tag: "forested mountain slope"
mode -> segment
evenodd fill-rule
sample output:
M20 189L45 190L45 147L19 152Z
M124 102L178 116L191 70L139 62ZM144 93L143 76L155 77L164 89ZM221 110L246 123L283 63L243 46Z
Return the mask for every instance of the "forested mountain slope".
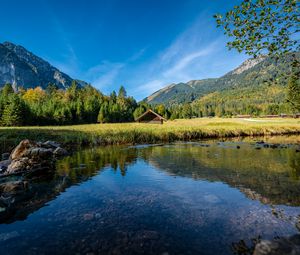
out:
M274 59L269 57L262 57L255 59L250 59L246 61L236 69L219 78L200 80L195 80L185 83L172 84L156 92L145 99L146 102L152 104L164 104L167 106L172 106L177 104L188 103L200 98L208 95L211 93L224 94L229 96L231 92L235 99L240 97L252 90L251 96L252 94L255 98L255 90L260 91L268 89L271 86L275 86L278 91L279 102L283 100L283 90L287 83L286 76L281 75L289 72L289 64L292 60L291 54L288 54L278 59ZM296 55L300 61L300 55L299 51ZM234 100L232 96L226 99Z

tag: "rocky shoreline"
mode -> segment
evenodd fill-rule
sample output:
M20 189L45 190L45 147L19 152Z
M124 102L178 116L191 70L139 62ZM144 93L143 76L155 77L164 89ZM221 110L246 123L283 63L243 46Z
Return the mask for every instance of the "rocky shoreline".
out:
M55 196L56 194L53 189L48 195L48 191L53 185L53 177L55 174L55 163L58 158L68 155L68 152L58 143L54 141L36 142L27 139L21 141L12 151L11 153L2 153L2 161L0 161L0 223L8 222L19 217L26 217L27 214L22 211L30 211L32 206L34 208L41 206L41 202ZM46 181L47 185L45 189L45 194L39 190L39 182L43 180Z
M54 141L38 142L34 142L27 139L21 141L13 150L11 153L2 153L2 160L0 163L0 177L4 177L12 175L19 175L33 173L45 173L54 169L54 163L57 158L62 157L68 155L68 152L58 143Z

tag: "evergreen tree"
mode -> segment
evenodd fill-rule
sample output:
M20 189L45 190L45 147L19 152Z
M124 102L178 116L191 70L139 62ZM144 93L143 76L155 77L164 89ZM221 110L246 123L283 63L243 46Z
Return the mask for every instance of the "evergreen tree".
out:
M127 97L127 93L124 87L122 85L119 90L118 96L119 98L123 98Z
M24 102L15 94L11 94L8 98L6 105L4 107L3 112L1 118L1 124L5 126L20 126L24 123L24 119L25 107Z
M99 111L98 117L97 119L99 123L107 123L109 121L108 110L108 105L106 101L101 107Z
M55 84L48 84L48 86L46 88L46 93L50 95L54 94L58 90L58 86Z
M297 113L300 112L300 78L295 73L291 75L291 76L288 83L288 90L287 99L293 111Z
M13 88L11 84L5 84L1 91L1 93L3 97L7 97L9 95L14 93L14 92Z
M134 111L137 107L136 101L131 97L127 97L125 88L121 86L118 97L114 91L108 98L88 84L83 89L74 81L71 87L66 90L57 90L54 85L49 85L46 91L39 87L22 91L14 92L12 86L8 84L0 91L0 124L5 125L19 125L23 124L34 125L57 125L87 123L95 123L98 121L102 123L113 122L125 122L132 121ZM18 109L22 109L27 113L22 115Z
M113 91L112 92L110 95L110 100L114 103L116 103L117 97L116 93L117 92Z
M146 112L146 108L142 105L141 105L135 109L133 113L134 119L135 120L144 113Z
M192 116L192 109L190 104L185 104L182 109L182 113L181 113L183 118L185 118L190 119Z

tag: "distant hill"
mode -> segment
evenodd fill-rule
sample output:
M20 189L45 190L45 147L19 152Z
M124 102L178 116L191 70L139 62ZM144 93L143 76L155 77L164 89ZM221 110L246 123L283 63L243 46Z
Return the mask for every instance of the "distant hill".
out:
M154 104L164 104L168 106L179 104L192 102L197 99L201 100L203 96L207 102L207 96L211 94L211 97L222 94L228 95L228 100L231 93L238 97L240 96L238 91L243 92L255 90L264 91L271 84L276 86L277 90L281 90L280 95L287 81L282 77L282 73L288 72L288 67L287 63L291 61L291 55L287 54L282 58L276 60L269 57L263 57L247 60L238 67L232 71L219 78L206 79L202 80L195 80L185 83L171 84L144 99L147 103ZM297 56L300 60L300 53L297 53Z
M72 78L58 69L54 67L46 61L39 57L35 55L23 47L9 42L0 43L0 87L7 83L12 84L15 90L19 87L28 88L33 88L39 86L46 88L50 84L56 84L59 88L64 89L70 86L73 80ZM83 85L87 83L80 81L79 84Z

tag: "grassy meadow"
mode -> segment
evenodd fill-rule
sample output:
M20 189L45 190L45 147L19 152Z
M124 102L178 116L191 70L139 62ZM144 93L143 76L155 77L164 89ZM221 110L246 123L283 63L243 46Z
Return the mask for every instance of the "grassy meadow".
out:
M177 140L181 141L185 141L197 139L251 136L283 135L292 134L300 134L300 119L246 119L224 118L201 118L197 119L185 119L169 121L162 125L156 124L129 123L101 124L94 124L62 126L6 127L0 127L0 141L3 148L10 144L15 144L25 138L44 141L50 139L58 141L68 145L98 145L121 144L137 144L150 143L169 142Z

